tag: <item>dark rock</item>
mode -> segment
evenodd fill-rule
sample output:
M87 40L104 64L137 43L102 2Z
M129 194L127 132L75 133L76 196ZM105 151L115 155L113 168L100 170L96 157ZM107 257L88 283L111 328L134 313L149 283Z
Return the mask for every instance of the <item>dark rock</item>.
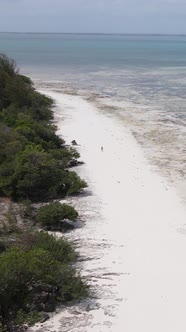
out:
M70 167L74 167L79 166L84 164L84 162L82 161L78 161L74 159L75 160L71 160L68 166L70 169Z
M82 313L79 311L75 310L71 312L71 314L76 315L80 315Z
M77 160L73 159L75 160L71 160L68 166L69 167L73 167L77 166Z
M71 143L72 145L77 146L78 145L76 141L77 140L73 140Z
M62 223L63 225L62 226L64 231L72 230L76 227L73 225L74 224L74 221L72 225L72 223L70 223L67 221Z
M90 309L90 305L89 304L87 305L85 310L88 311L92 310Z
M49 313L43 312L42 313L42 317L40 321L40 323L43 323L49 319L51 317L47 314Z
M68 230L72 230L76 227L75 226L67 221L65 221L51 225L48 225L44 228L48 231L63 232L70 231Z
M87 305L85 310L88 311L96 310L100 307L99 306L96 302L95 304L92 303L91 303Z

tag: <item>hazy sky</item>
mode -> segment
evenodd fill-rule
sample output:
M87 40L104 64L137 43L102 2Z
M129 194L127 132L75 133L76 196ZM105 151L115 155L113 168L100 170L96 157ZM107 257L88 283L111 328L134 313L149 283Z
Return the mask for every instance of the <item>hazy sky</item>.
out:
M0 31L25 32L77 32L132 33L186 33L186 0L0 0Z

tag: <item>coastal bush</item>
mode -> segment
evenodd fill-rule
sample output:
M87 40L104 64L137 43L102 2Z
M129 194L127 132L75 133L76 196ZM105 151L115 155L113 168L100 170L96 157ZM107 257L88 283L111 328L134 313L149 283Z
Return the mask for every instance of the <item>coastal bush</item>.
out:
M47 275L47 282L50 282L52 278L51 268L57 268L57 265L47 253L47 252L40 250L32 250L28 252L22 250L18 248L15 248L8 251L1 255L0 260L0 281L1 279L0 288L0 315L5 323L9 319L12 311L14 314L21 308L23 308L35 282L43 282L44 274L42 277L42 272Z
M64 303L67 301L76 299L86 295L87 287L71 265L65 263L61 263L60 260L55 259L51 253L47 250L35 246L29 250L25 250L22 248L13 248L4 252L0 257L0 319L3 326L7 326L9 331L10 323L20 317L20 310L27 314L31 314L33 310L37 312L54 310L58 302Z
M6 73L10 76L14 76L18 74L19 70L18 69L15 61L7 56L5 55L7 54L0 54L0 70Z
M18 154L16 159L15 166L15 172L12 178L13 198L16 199L22 198L29 199L33 201L38 201L47 200L57 195L57 188L62 176L61 171L56 161L46 152L38 145L27 145L24 151Z
M37 232L35 235L36 241L36 245L35 243L36 248L41 248L39 249L47 250L51 254L53 258L64 264L74 262L77 257L77 255L73 247L72 246L66 239L62 238L56 238L52 235L47 234L49 233L43 232Z
M64 219L73 220L77 219L78 215L78 213L73 207L66 204L62 204L59 202L55 202L48 204L39 208L36 215L36 221L44 225L48 225L57 224L64 220Z
M15 326L19 326L18 327L24 324L28 324L26 325L31 326L38 322L38 321L42 319L42 314L37 312L38 311L31 311L28 313L21 309L17 312L15 320L14 321Z
M16 201L27 202L23 217L31 220L35 211L31 202L47 201L78 193L88 185L74 172L67 170L79 156L78 152L74 149L66 147L63 139L56 135L56 126L52 123L53 117L52 107L53 101L49 98L35 91L32 81L27 77L19 74L19 70L14 60L10 59L5 54L0 54L0 192L0 196L8 197ZM16 216L9 213L5 216L9 222L4 225L6 229L1 235L11 233L11 237L6 237L6 243L2 239L0 254L0 332L10 332L15 331L15 325L34 321L39 318L39 311L54 311L57 303L64 303L70 300L78 299L87 294L87 288L80 276L72 266L77 256L72 246L63 239L58 239L43 232L34 232L31 223L17 223ZM39 209L36 218L37 222L43 224L57 223L66 219L75 220L78 215L74 208L64 204L53 203L44 210ZM16 219L16 223L12 222L12 217Z
M29 199L32 201L44 201L60 197L71 194L77 193L87 186L85 181L81 180L77 174L73 172L68 172L68 168L79 156L78 152L74 149L65 147L63 139L56 135L56 126L52 124L53 114L51 107L53 102L51 99L35 91L31 80L27 77L19 74L19 71L14 60L8 58L6 55L0 54L0 146L2 147L0 153L0 195L10 197L16 200L22 200Z
M66 172L66 175L64 181L63 188L60 188L60 189L61 192L66 191L64 192L68 195L76 194L79 193L82 189L87 187L87 185L86 181L82 180L74 171L69 171L71 172Z
M66 263L70 263L75 261L77 257L77 255L73 247L66 239L62 238L58 238L43 231L39 232L31 232L27 231L20 234L16 241L16 245L27 250L29 250L34 247L42 249L47 251L51 254L53 258L64 264Z

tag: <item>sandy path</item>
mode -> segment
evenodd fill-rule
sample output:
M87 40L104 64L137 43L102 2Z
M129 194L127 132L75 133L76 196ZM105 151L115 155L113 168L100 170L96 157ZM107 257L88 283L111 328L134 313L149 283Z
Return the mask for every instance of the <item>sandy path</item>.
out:
M79 149L82 159L86 163L80 172L84 174L97 198L101 203L100 212L101 224L96 228L97 236L100 241L110 241L115 244L100 262L111 273L119 275L115 288L119 297L117 311L109 328L103 324L96 328L83 327L72 331L84 331L141 332L186 332L186 215L185 210L173 188L169 187L165 180L153 172L144 157L143 152L123 122L115 117L100 114L95 107L78 96L63 95L53 92L47 93L56 100L56 119L58 120L59 130L68 143L75 138L80 145ZM102 321L102 317L96 311L92 319ZM87 223L84 230L88 233L88 227L94 233L93 226ZM101 146L105 149L102 153ZM65 121L61 115L64 115Z

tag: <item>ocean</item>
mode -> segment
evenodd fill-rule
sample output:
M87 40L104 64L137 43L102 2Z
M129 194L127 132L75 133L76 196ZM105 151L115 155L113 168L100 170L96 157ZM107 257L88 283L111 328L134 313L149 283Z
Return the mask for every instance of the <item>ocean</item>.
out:
M15 59L22 73L30 76L39 87L53 89L61 89L68 92L87 96L103 111L108 114L113 113L123 119L124 123L130 127L133 134L144 149L144 153L153 166L155 171L160 172L176 187L181 198L185 199L186 142L186 35L120 35L82 34L32 34L0 33L0 51Z

